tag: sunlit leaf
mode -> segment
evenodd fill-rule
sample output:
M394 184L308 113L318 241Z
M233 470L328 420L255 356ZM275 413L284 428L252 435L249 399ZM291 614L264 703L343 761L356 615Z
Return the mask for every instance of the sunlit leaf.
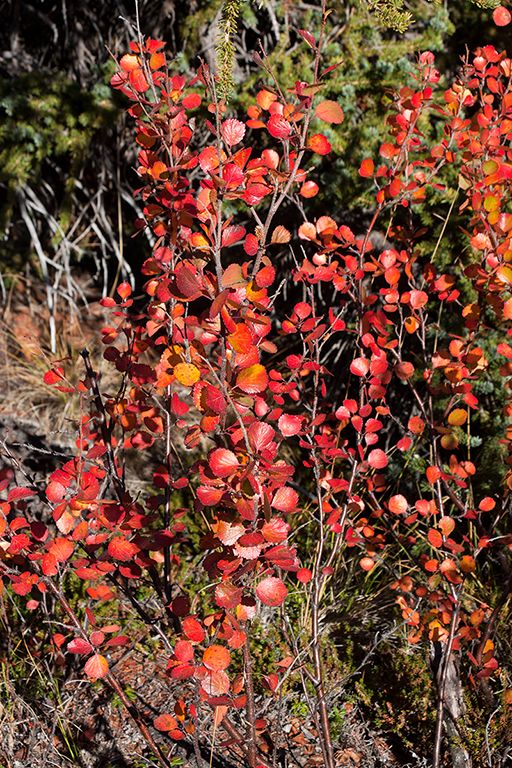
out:
M443 542L443 538L440 532L434 529L429 529L427 536L429 541L434 547L438 548L442 546Z
M298 502L298 494L294 489L288 486L277 489L270 506L283 512L291 512L296 509Z
M402 514L406 512L408 508L408 503L406 499L402 494L392 496L389 500L388 505L390 512L397 514Z
M265 605L274 606L279 606L285 601L288 591L283 581L276 577L268 576L261 580L256 588L256 593L258 597Z
M91 679L96 679L104 677L107 675L109 667L108 663L105 657L99 654L95 654L87 661L84 667L84 670L87 676Z
M331 145L323 134L315 134L310 137L308 144L309 148L315 152L321 155L327 155L331 150Z
M500 6L495 8L493 12L493 19L496 25L500 27L507 26L510 22L512 18L511 14L505 6Z
M290 122L281 115L277 114L272 114L267 124L268 131L274 138L281 139L285 139L289 137L292 129Z
M344 112L337 102L329 100L325 100L318 104L315 110L315 115L326 123L330 123L341 124L344 119Z
M363 177L368 178L373 176L374 172L374 162L370 157L362 161L359 171L359 174Z
M200 371L193 363L180 363L174 367L174 374L177 380L182 384L186 386L192 386L200 379Z
M256 394L265 390L268 384L268 376L265 367L260 364L255 364L241 371L238 375L236 382L236 386L240 388L244 392L251 394Z
M205 650L203 656L203 663L208 669L217 671L226 669L229 665L231 660L231 654L226 647L218 645L212 645Z
M388 464L388 460L386 454L383 450L379 449L373 449L368 456L368 462L371 467L378 469L384 468Z

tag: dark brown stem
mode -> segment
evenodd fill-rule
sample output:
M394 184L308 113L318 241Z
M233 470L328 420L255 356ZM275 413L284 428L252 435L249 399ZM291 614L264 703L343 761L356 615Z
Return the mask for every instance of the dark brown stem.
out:
M227 716L222 719L221 725L231 738L236 741L238 745L246 757L248 757L248 751L245 740ZM257 758L257 765L263 768L273 768L265 759L258 755Z
M438 696L437 715L434 742L432 768L440 768L442 735L444 712L444 705L445 691L448 668L460 610L460 598L463 587L463 583L456 592L455 599L455 604L453 608L448 640L446 649L443 660L443 664L438 686Z

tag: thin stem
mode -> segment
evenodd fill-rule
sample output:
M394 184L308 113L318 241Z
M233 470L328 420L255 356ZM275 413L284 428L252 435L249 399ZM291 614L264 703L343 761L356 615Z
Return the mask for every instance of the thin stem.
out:
M442 734L444 715L444 703L447 674L460 611L460 599L463 589L464 584L461 584L458 590L455 591L454 602L448 639L443 661L442 671L438 686L438 695L437 716L434 741L432 768L440 768L441 762L441 754Z

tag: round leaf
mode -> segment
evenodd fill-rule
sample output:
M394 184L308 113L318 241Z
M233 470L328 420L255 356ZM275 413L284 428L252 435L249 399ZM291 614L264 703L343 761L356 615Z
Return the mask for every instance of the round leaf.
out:
M216 671L227 669L231 660L231 654L225 647L218 645L213 645L206 649L203 655L203 663L208 669Z
M258 597L265 605L274 606L279 606L284 602L287 596L287 589L283 581L276 577L268 576L261 581L256 588L256 593Z

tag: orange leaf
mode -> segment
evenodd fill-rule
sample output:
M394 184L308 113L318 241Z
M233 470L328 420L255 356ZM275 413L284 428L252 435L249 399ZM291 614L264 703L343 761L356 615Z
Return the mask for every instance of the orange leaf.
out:
M129 560L139 551L139 547L135 544L122 537L116 537L108 544L108 551L111 556L119 560Z
M431 529L428 533L428 539L432 546L437 548L442 546L443 540L442 535L436 529Z
M94 654L86 663L84 669L87 676L92 679L98 679L107 675L109 666L105 657L100 654Z
M300 189L300 193L302 197L307 198L311 198L317 195L319 189L318 185L314 182L310 180L305 182Z
M63 562L70 557L74 550L74 546L72 542L66 539L62 538L57 538L52 545L49 551L55 558L59 562Z
M213 645L206 649L203 655L203 663L208 669L216 671L227 669L231 660L231 654L225 647L218 645Z
M438 527L444 536L449 536L455 528L455 521L448 516L443 516L438 523Z
M327 123L341 124L344 119L344 112L337 102L329 100L325 100L318 104L315 110L316 116Z
M398 378L402 380L408 380L413 374L415 369L413 365L409 362L398 363L395 367L395 372Z
M408 503L404 496L399 494L390 498L388 505L390 512L397 514L405 513L408 508Z
M172 731L178 727L178 723L176 719L171 715L166 713L161 715L154 719L153 724L156 729L162 731Z
M243 392L250 394L256 394L265 390L268 383L268 376L266 370L262 364L255 364L241 371L238 376L236 382L236 386L240 388Z
M363 177L368 178L373 176L374 172L374 161L370 158L366 158L362 163L359 170L359 174Z
M310 149L317 153L321 155L325 155L329 153L331 149L331 146L326 137L321 134L316 134L310 137L308 145Z
M177 380L182 384L186 386L192 386L200 379L200 373L198 368L193 363L180 363L174 367L174 374Z
M415 434L421 434L425 428L425 424L421 418L417 417L412 417L409 419L408 426L409 431Z
M463 409L455 409L448 415L448 423L453 426L460 426L467 421L467 412Z

